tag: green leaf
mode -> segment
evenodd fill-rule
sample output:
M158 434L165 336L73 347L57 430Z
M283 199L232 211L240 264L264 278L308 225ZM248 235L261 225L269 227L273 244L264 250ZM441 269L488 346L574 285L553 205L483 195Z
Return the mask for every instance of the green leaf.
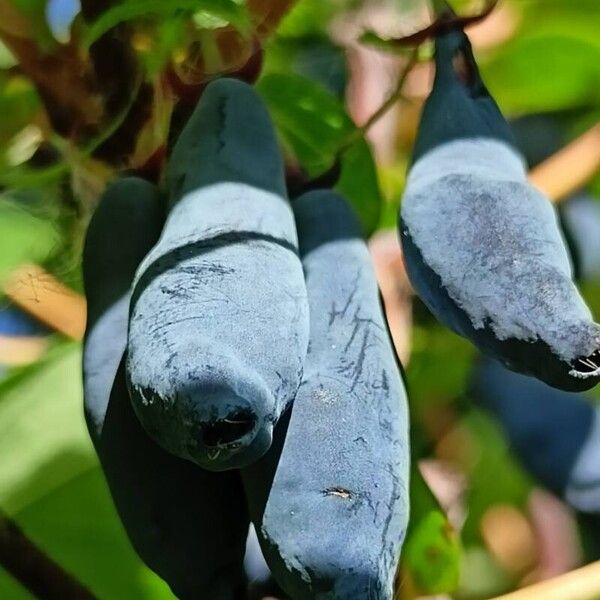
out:
M339 9L334 2L324 2L321 0L303 0L296 3L290 11L285 16L277 30L278 36L284 37L297 38L309 36L313 36L316 34L324 34L330 20L336 13Z
M269 40L262 69L263 76L272 73L295 73L323 86L339 98L344 97L348 78L348 68L346 55L343 48L334 44L330 39L324 36L319 36L295 38L283 38L278 35Z
M356 129L339 101L325 89L308 79L296 75L278 74L270 74L260 79L257 85L257 90L263 97L269 108L277 126L284 138L290 145L301 165L312 176L318 175L331 166L342 143Z
M474 545L466 548L463 554L463 561L461 571L460 597L466 599L473 599L490 598L510 591L513 584L510 578L494 560L487 550L483 546Z
M27 536L65 569L89 589L100 600L130 599L157 600L174 600L173 596L164 582L142 564L132 548L117 517L100 468L96 465L68 480L15 515L16 520ZM28 600L32 597L0 570L0 597L12 600Z
M13 23L1 23L9 32L13 32L27 37L31 36L41 47L47 50L55 48L57 44L49 28L46 17L46 10L47 0L10 0L9 4L13 4L15 9L24 17L28 25L29 31L25 31L13 30Z
M0 113L6 117L0 120L0 166L4 166L7 162L6 151L10 141L16 134L33 121L40 108L39 98L31 81L22 76L16 76L0 72Z
M352 204L359 214L364 229L367 233L371 233L376 229L380 219L382 200L378 182L376 167L369 145L364 139L359 139L343 154L341 175L336 187Z
M2 242L2 251L0 255L0 287L13 270L21 264L29 262L39 263L45 261L52 253L58 243L58 234L49 221L27 210L26 205L17 203L9 199L8 195L0 196L0 238Z
M451 403L466 390L476 350L472 344L435 321L427 312L424 317L430 320L427 324L418 322L413 328L412 335L413 352L407 370L407 378L413 401L413 415L420 415L431 406ZM422 311L426 310L419 300L415 310ZM416 317L424 320L418 312Z
M0 40L0 70L8 69L14 67L17 63L16 59L12 53L4 43Z
M449 593L455 590L459 583L460 571L461 549L460 539L422 477L418 468L413 467L411 474L410 500L411 504L411 519L402 555L403 562L420 594L436 594Z
M531 490L532 482L511 453L507 441L494 421L479 409L471 409L463 419L461 424L466 428L476 445L476 449L473 453L474 462L469 476L470 484L466 501L469 508L467 519L463 527L462 534L466 544L480 541L479 524L485 512L494 505L502 503L520 507L524 506Z
M266 102L283 141L309 176L313 177L325 172L332 166L340 150L356 132L356 127L337 98L318 84L297 75L272 73L261 78L256 87ZM360 218L366 233L371 233L378 223L381 204L381 198L375 166L369 147L363 138L359 138L342 155L342 172L337 189L346 195Z
M12 600L36 600L35 596L31 594L24 588L5 571L0 566L0 594L4 598L9 598Z
M0 452L3 459L0 463L0 507L15 520L38 546L103 600L121 598L168 599L173 598L165 584L142 564L129 544L114 508L92 447L83 418L80 344L63 343L44 361L26 369L0 384ZM8 575L0 571L0 598L18 600L31 598Z
M589 40L587 36L577 37L564 31L560 33L539 34L519 37L505 47L483 68L484 78L492 93L502 108L508 112L517 114L565 109L577 107L597 105L600 101L600 43Z
M205 19L209 15L226 23L230 23L243 33L249 33L250 23L245 4L239 2L235 0L169 0L124 0L123 2L112 7L101 15L89 28L85 36L85 44L90 45L105 33L122 22L151 18L163 20L179 16L183 13L189 15L200 14Z
M3 383L0 387L0 453L4 458L0 463L0 506L9 514L14 514L93 465L95 460L83 419L81 381L79 376L81 358L79 344L70 343L62 346L41 363L33 365L18 376Z

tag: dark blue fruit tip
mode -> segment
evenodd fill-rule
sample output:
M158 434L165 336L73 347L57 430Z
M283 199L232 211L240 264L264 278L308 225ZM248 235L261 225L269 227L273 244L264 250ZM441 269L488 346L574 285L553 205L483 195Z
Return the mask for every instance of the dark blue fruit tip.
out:
M284 196L286 192L283 161L269 113L262 100L253 87L237 79L221 78L210 83L205 90L173 149L168 168L168 180L171 193L171 203L175 203L185 194L205 186L226 182L240 182Z
M326 189L308 191L296 199L293 204L296 226L298 233L300 254L304 257L324 243L338 240L363 239L360 223L357 216L347 201L336 193ZM328 223L325 228L322 223Z
M254 410L250 402L228 390L211 390L209 386L201 386L193 390L181 389L170 398L165 398L150 388L132 385L128 377L128 386L133 405L150 437L166 449L211 471L222 471L246 466L261 457L270 447L272 440L272 424Z
M98 206L91 219L86 235L83 253L83 274L84 286L88 302L88 312L93 322L112 303L128 291L138 265L158 238L162 227L164 207L158 187L140 178L134 177L125 177L109 185L100 199Z

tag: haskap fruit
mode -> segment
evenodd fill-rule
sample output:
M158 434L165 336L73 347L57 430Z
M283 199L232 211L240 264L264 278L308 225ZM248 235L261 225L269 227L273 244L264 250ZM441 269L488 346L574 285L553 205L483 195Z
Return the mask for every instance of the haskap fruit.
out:
M129 329L128 383L136 414L151 437L169 451L211 470L224 470L248 465L266 452L272 441L272 428L299 388L308 341L308 308L292 210L286 195L283 164L268 112L252 87L237 80L220 79L208 85L174 148L167 168L171 207L160 239L140 266L134 282Z
M600 378L600 330L574 283L567 249L559 228L555 211L547 198L527 182L524 161L515 148L509 128L496 104L481 80L468 39L458 26L448 28L435 39L436 73L433 88L424 108L401 208L400 232L408 275L419 296L440 321L513 370L532 375L553 386L567 390L581 391L593 387Z
M117 511L134 548L145 563L168 583L176 597L186 600L201 598L227 600L244 598L245 579L242 565L249 519L238 473L211 473L166 452L146 435L133 411L126 387L124 363L130 290L136 268L158 238L163 222L162 209L158 189L141 179L126 178L110 186L103 196L88 228L83 260L84 281L88 303L88 320L84 346L83 366L85 413L89 431L108 483Z
M279 584L295 600L321 599L352 600L359 598L390 600L393 596L393 581L408 520L409 458L407 396L381 305L373 265L358 222L344 198L332 191L320 190L307 193L293 202L310 308L310 342L302 384L293 403L289 423L281 422L271 451L262 460L241 471L252 515L266 558Z
M600 513L600 410L584 395L555 389L533 378L510 371L494 360L485 358L476 369L471 391L476 402L495 416L507 435L516 455L531 474L544 485L565 499L574 508L585 513Z

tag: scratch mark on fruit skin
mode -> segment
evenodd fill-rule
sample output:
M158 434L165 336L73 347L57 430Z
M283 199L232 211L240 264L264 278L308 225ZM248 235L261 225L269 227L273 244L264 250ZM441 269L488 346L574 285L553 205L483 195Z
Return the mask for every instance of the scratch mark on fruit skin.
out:
M276 574L290 597L328 599L391 600L395 562L406 527L408 462L405 392L386 326L367 249L355 227L344 229L345 201L330 192L320 191L298 198L294 204L311 317L311 337L303 382L296 397L276 475L271 481L272 492L266 507L258 507L262 534L272 546L265 549ZM340 218L335 231L316 225L314 209ZM355 545L344 544L349 526L358 538ZM257 478L244 480L249 489L256 485ZM390 470L396 474L398 485L390 477ZM330 219L321 215L318 221L328 223ZM304 202L306 213L300 212Z
M333 487L325 490L321 493L325 496L333 496L344 499L352 499L353 495L351 491L341 487Z
M332 307L330 312L329 325L330 326L334 323L335 319L339 317L345 317L348 309L353 302L355 296L357 292L359 279L360 279L360 271L357 271L354 278L351 291L343 307L340 311L336 310L336 304L334 300L332 303Z
M160 256L146 268L136 284L131 299L130 313L145 289L156 279L161 275L170 270L181 267L182 262L230 245L243 244L253 241L262 241L275 244L289 251L298 256L297 246L285 239L254 231L234 231L217 234L209 238L194 241L176 248Z

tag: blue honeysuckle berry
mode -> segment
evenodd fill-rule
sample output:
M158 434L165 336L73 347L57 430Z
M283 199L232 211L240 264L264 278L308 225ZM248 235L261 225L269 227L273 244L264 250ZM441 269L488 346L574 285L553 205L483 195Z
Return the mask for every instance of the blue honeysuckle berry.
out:
M594 406L592 400L583 394L557 390L533 378L510 371L494 360L485 358L477 366L474 373L471 393L476 403L491 413L498 421L509 440L514 453L535 479L563 498L578 511L595 514L600 513L600 409Z
M292 598L349 600L360 598L392 600L393 582L408 521L409 438L406 392L381 305L373 265L357 219L345 199L331 190L317 190L303 195L293 202L310 307L310 342L302 383L287 421L280 424L272 450L261 460L241 471L251 513L268 562L278 582Z
M479 349L517 371L532 375L558 388L580 391L593 387L600 379L600 330L573 281L571 262L554 208L546 197L527 182L525 164L514 144L511 132L500 111L481 80L467 37L461 30L454 29L438 37L435 42L436 74L432 91L425 104L401 208L400 233L408 275L418 294L437 318L457 333L471 340Z
M269 114L253 87L236 80L220 79L208 85L173 150L168 166L169 210L161 237L139 268L134 283L129 323L128 384L136 413L149 435L168 451L215 471L242 467L260 458L271 445L273 426L293 398L299 386L308 342L308 305L292 210L285 189L283 162Z
M119 516L133 546L143 561L168 583L176 596L183 599L207 598L225 600L239 597L245 585L242 563L249 521L239 473L211 473L166 452L148 437L134 413L126 386L124 355L126 351L128 312L131 286L136 268L159 237L163 222L163 212L158 191L153 185L137 178L125 178L110 186L104 194L88 228L83 258L84 281L88 305L88 321L84 343L83 364L84 398L86 422Z

